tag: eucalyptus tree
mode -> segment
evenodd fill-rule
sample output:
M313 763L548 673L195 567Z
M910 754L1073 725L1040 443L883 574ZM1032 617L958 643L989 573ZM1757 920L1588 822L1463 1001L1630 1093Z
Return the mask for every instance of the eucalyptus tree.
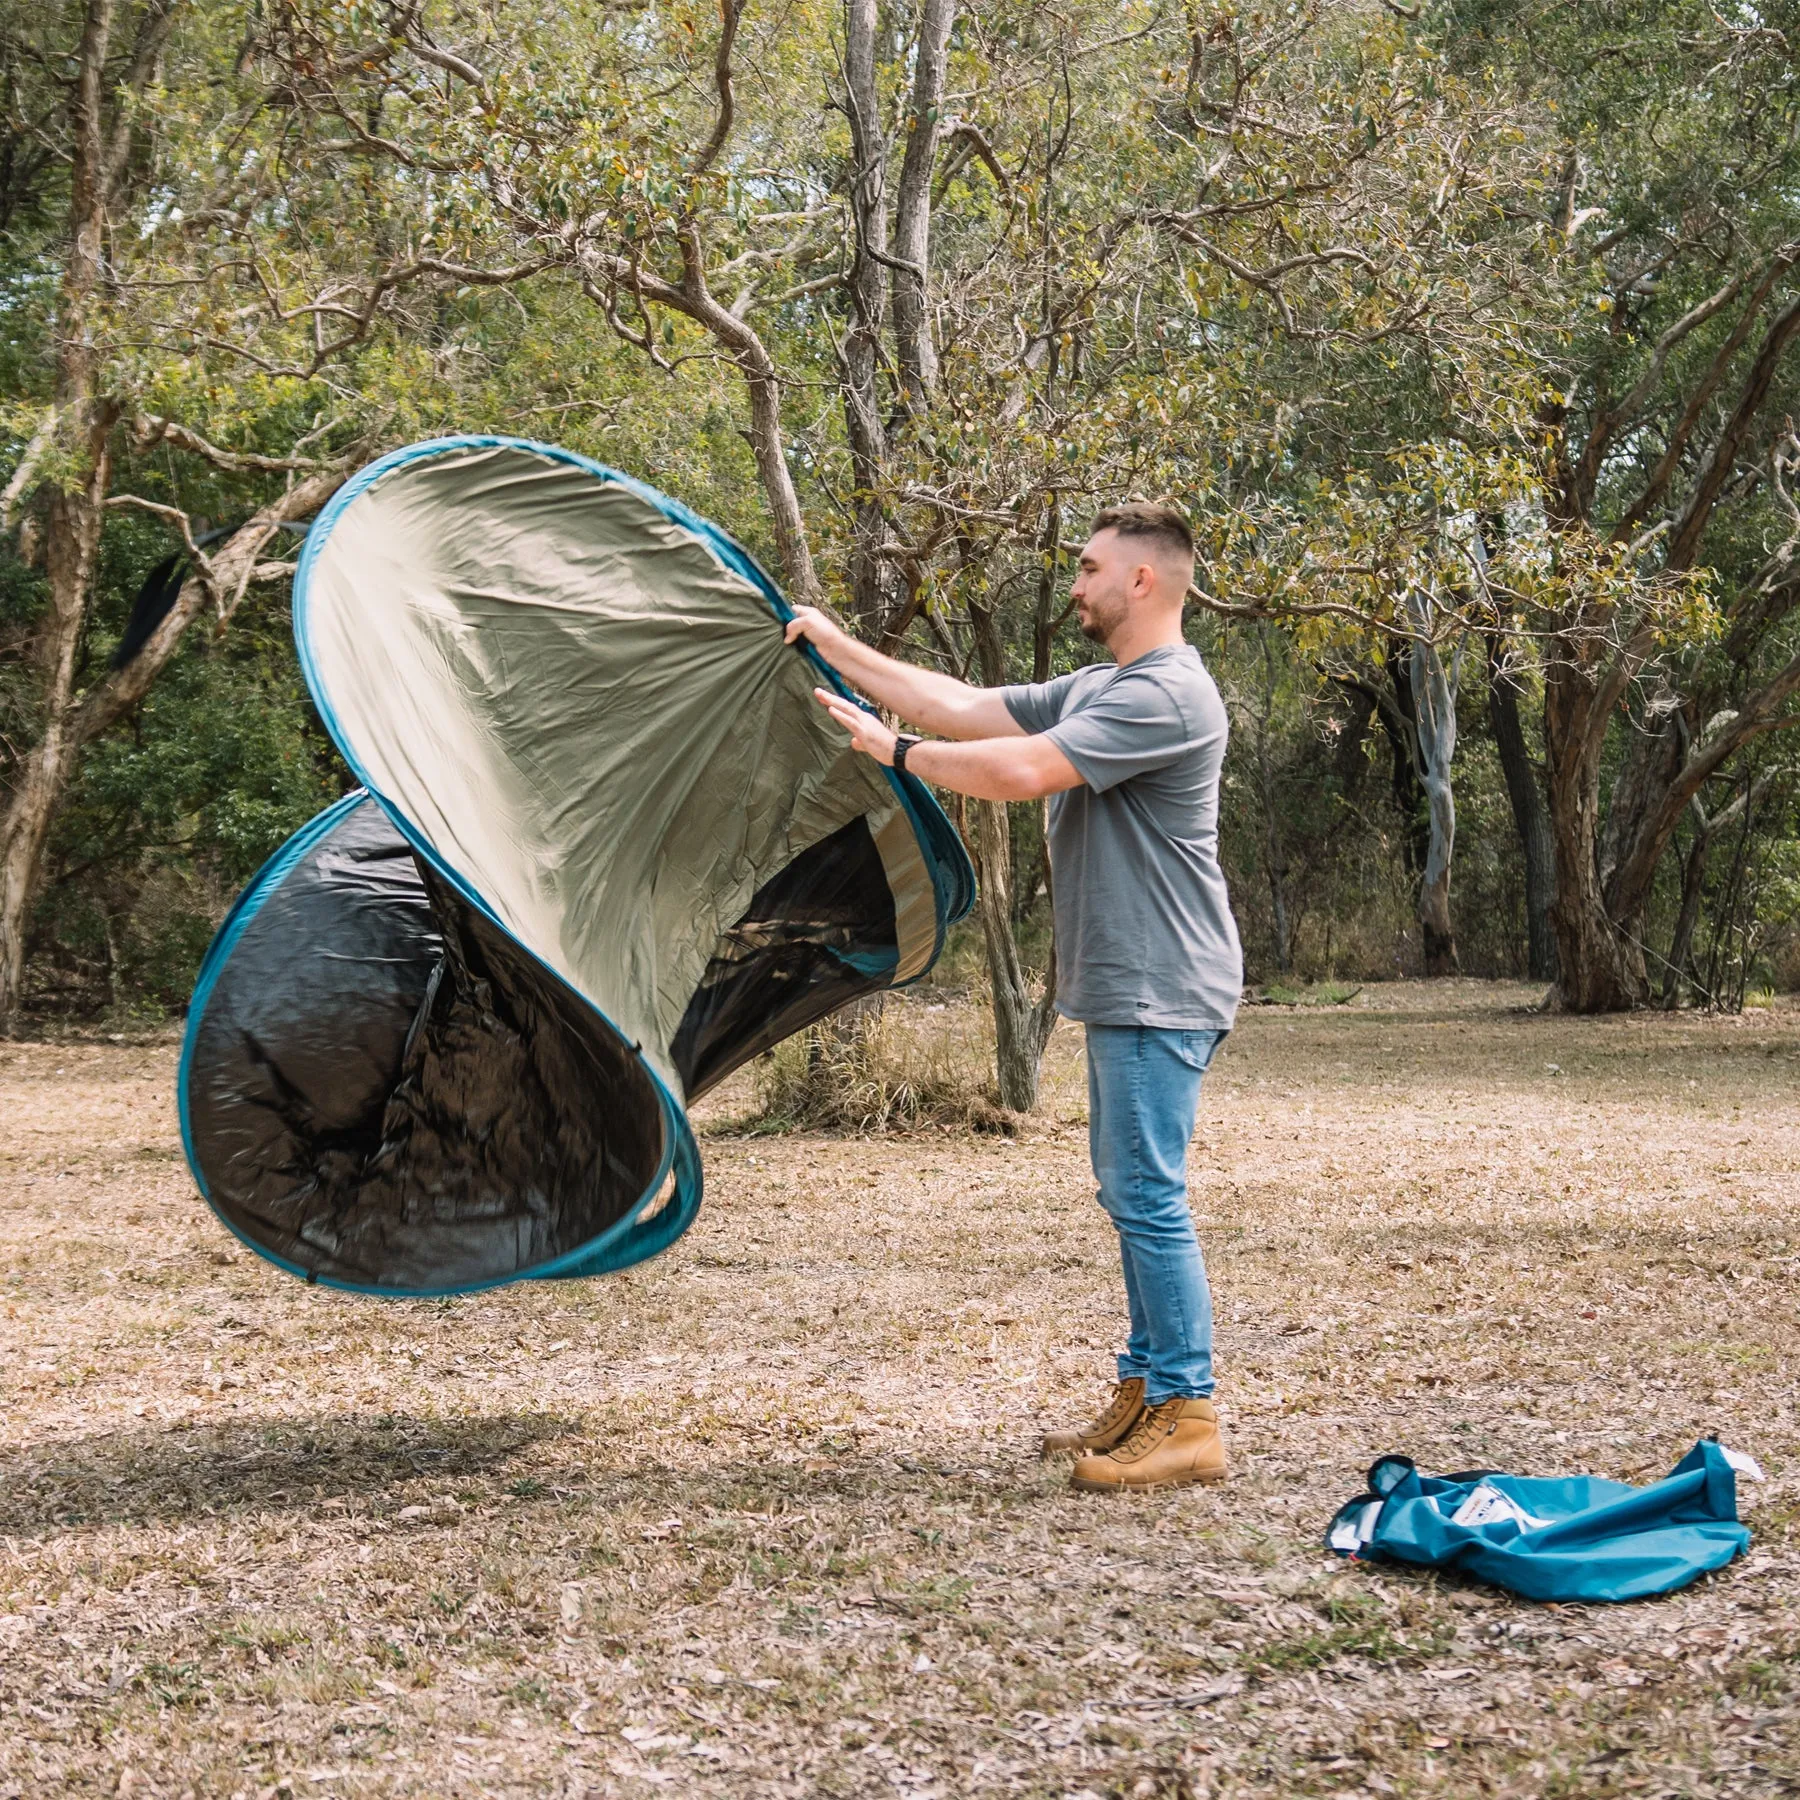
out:
M857 453L857 489L879 499L879 538L852 542L852 557L896 565L899 590L884 604L884 638L913 629L919 649L984 682L1044 678L1069 663L1061 565L1096 502L1134 491L1174 495L1193 513L1203 547L1201 603L1230 616L1364 626L1376 590L1428 662L1436 640L1402 605L1417 554L1395 532L1354 596L1313 595L1321 540L1305 523L1321 468L1304 441L1304 403L1329 411L1343 367L1427 353L1438 335L1472 353L1479 299L1440 280L1432 237L1475 199L1447 193L1481 166L1466 152L1465 95L1385 17L1356 8L1306 7L1259 21L1213 6L1188 11L982 7L952 22L942 125L947 152L918 269L932 304L935 370L896 346L883 454ZM971 802L1005 1102L1030 1104L1050 1015L1053 967L1034 999L1017 953L1012 831L1003 807ZM849 81L846 107L859 126L854 192L873 188L869 145L880 142L880 96ZM923 117L925 49L914 59L912 92L893 79L897 116ZM1371 537L1366 490L1357 489L1329 524ZM859 256L893 260L879 245L859 239ZM1421 192L1426 181L1439 191L1435 216ZM1348 537L1326 553L1344 561Z
M850 614L869 637L893 648L909 638L989 681L1015 674L1000 608L1028 559L1039 621L1025 673L1048 674L1055 620L1055 494L1108 476L1054 436L1068 382L1063 341L1109 270L1090 266L1091 213L1063 204L1081 76L1106 77L1108 106L1127 96L1100 50L1028 6L971 14L939 0L914 8L673 8L551 14L507 0L482 0L451 12L403 3L362 13L305 1L268 18L256 54L281 69L287 105L366 155L432 184L435 211L498 258L535 262L576 282L611 331L667 372L710 365L737 380L778 563L795 600L823 598L820 562L844 585ZM1028 997L1008 904L1010 839L1004 809L985 809L972 822L999 1020L1003 1098L1030 1105L1052 996ZM1107 185L1091 166L1079 174L1090 193Z
M1292 18L1269 31L1282 56L1214 29L1196 49L1189 71L1214 70L1210 117L1234 119L1232 158L1252 172L1245 186L1267 235L1262 275L1202 236L1208 258L1236 279L1252 320L1224 342L1256 375L1244 390L1229 472L1204 520L1203 603L1228 618L1282 621L1303 657L1379 719L1391 746L1426 973L1446 974L1458 967L1451 899L1458 688L1471 631L1493 620L1494 601L1481 577L1475 521L1519 492L1535 392L1529 348L1537 331L1530 297L1542 260L1507 222L1518 191L1531 191L1548 173L1543 145L1520 127L1506 95L1463 81L1423 38L1409 38L1393 10L1341 7L1310 14L1303 50L1292 49ZM1246 107L1241 96L1246 67L1268 88Z
M778 561L795 598L817 599L830 581L864 634L986 682L1045 678L1079 654L1063 635L1065 561L1091 507L1129 491L1174 494L1193 512L1204 544L1202 602L1231 617L1276 618L1320 637L1376 624L1433 646L1451 627L1405 616L1447 499L1422 445L1448 412L1484 418L1508 394L1486 339L1513 272L1470 274L1462 238L1489 236L1505 121L1392 14L1343 0L1244 16L1226 5L881 3L547 10L512 0L360 5L294 0L262 17L249 52L308 139L404 174L430 201L431 220L492 273L531 267L573 280L611 330L660 370L718 367L736 380ZM1016 933L1012 818L979 803L964 818L978 858L1005 1103L1031 1105L1053 1000L1053 970L1032 981ZM1396 393L1417 413L1394 453Z
M220 449L188 424L140 411L141 384L127 373L146 314L131 304L132 271L159 203L166 206L149 119L153 101L180 55L174 0L117 7L108 0L11 17L4 47L10 82L8 213L18 222L8 241L11 355L21 395L10 410L18 454L0 499L0 528L19 530L22 556L44 569L45 601L25 644L30 679L8 685L23 701L24 731L6 742L4 811L0 811L0 1030L11 1022L22 977L26 922L51 826L84 744L140 699L186 625L209 602L225 616L242 595L281 520L319 502L333 484L305 454L276 457ZM163 513L182 531L195 576L133 661L82 690L77 677L107 509L128 503ZM118 457L127 433L236 472L285 477L281 498L260 508L224 554L211 557L195 543L186 514L142 493L114 491Z
M167 0L69 0L7 15L0 44L7 80L5 175L6 351L15 393L4 420L14 453L0 508L19 557L43 573L19 637L0 649L7 715L0 757L0 1025L18 1005L29 913L52 828L86 745L132 713L198 620L223 630L253 582L286 579L281 527L308 518L431 377L406 348L442 331L444 296L471 285L515 281L532 270L457 263L419 185L374 179L373 165L346 161L350 147L301 133L269 93L238 7ZM167 583L123 655L93 657L95 573L109 521L128 508L162 523L185 573ZM235 521L220 543L199 529L200 513Z
M1612 1010L1646 1002L1655 964L1682 961L1679 941L1665 958L1646 941L1648 905L1679 825L1699 813L1684 886L1692 895L1740 756L1755 741L1800 723L1800 513L1792 496L1800 302L1800 93L1793 57L1800 8L1639 0L1576 10L1536 0L1462 0L1420 20L1468 77L1507 91L1555 146L1556 181L1514 210L1547 251L1538 312L1557 332L1543 340L1531 483L1495 544L1494 583L1519 647L1534 646L1543 689L1562 1001L1576 1011Z

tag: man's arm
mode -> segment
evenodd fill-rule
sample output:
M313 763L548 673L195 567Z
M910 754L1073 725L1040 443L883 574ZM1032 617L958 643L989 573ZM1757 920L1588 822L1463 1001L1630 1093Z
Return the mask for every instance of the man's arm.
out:
M1023 733L997 690L974 687L951 677L890 658L855 639L817 608L799 607L785 630L790 645L805 637L837 672L876 702L927 733L960 740L1022 737Z
M975 798L1000 801L1037 799L1080 785L1081 777L1060 749L1046 735L1027 735L1015 729L1015 735L958 742L921 742L907 752L907 771L938 785ZM815 697L851 735L853 746L886 766L892 766L896 734L877 718L835 692L816 688Z

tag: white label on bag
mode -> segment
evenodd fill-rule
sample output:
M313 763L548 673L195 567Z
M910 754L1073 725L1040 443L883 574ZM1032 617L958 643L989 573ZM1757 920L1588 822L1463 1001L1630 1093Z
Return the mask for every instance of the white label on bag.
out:
M1452 1524L1473 1528L1510 1520L1526 1531L1542 1528L1549 1522L1529 1513L1510 1497L1484 1480L1474 1488L1451 1517Z
M1340 1521L1331 1532L1329 1548L1352 1554L1371 1540L1384 1503L1380 1499L1366 1504L1357 1515Z
M1758 1482L1765 1480L1766 1476L1755 1458L1748 1454L1732 1449L1721 1444L1719 1448L1728 1465L1739 1475Z

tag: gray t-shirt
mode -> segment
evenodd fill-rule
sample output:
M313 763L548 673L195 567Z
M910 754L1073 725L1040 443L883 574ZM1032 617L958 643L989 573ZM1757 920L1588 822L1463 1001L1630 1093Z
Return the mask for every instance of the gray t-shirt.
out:
M1071 1019L1096 1024L1230 1030L1243 985L1241 949L1218 856L1218 790L1229 725L1218 690L1195 648L1183 645L1154 649L1125 666L1097 664L1043 684L1012 686L1001 691L1012 717L1028 734L1045 733L1073 765L1085 784L1053 796L1049 804L1049 840L1059 972L1058 1010Z

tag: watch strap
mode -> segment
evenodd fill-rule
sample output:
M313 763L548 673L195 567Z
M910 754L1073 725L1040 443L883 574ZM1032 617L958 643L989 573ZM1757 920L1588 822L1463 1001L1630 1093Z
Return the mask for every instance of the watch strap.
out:
M893 766L898 772L905 772L905 761L907 754L912 747L923 741L921 737L915 734L901 733L896 735Z

